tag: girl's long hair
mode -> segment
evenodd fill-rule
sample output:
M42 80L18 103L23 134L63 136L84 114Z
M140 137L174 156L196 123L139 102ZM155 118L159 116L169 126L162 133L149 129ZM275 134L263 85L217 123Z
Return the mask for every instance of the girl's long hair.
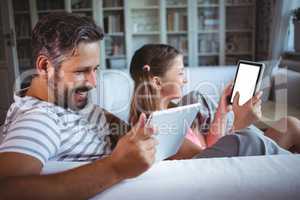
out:
M134 90L133 94L130 108L129 121L134 124L138 121L139 115L143 112L148 116L152 112L160 109L160 103L159 94L157 90L151 83L151 77L156 76L163 77L170 67L177 56L181 55L181 52L175 48L169 45L161 44L147 44L142 47L135 52L131 61L130 66L130 74L134 82ZM149 65L149 68L145 68L144 65Z

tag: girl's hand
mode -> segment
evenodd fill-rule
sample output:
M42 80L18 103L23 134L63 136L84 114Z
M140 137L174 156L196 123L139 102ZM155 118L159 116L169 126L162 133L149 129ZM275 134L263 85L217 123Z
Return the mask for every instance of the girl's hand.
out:
M217 110L217 112L222 113L223 115L228 113L228 112L232 110L232 106L230 104L229 105L227 100L228 98L231 94L232 90L232 86L233 86L232 82L231 82L226 85L221 97L220 100Z
M238 91L234 98L233 103L234 121L233 126L234 130L239 130L247 127L258 120L262 116L261 109L261 105L262 101L261 100L262 93L261 91L255 94L255 96L249 100L244 104L240 106L238 103L239 101L239 95Z
M220 99L219 104L216 111L213 122L212 123L210 126L209 134L206 137L207 146L212 146L218 139L222 137L226 134L227 118L227 113L232 110L232 106L227 102L228 97L231 95L232 87L232 82L230 82L225 88Z

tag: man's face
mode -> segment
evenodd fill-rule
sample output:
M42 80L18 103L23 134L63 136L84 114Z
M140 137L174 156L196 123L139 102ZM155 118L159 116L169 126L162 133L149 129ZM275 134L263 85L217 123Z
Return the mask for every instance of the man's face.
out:
M68 58L62 62L61 66L57 72L53 73L53 75L49 80L49 87L54 93L54 97L55 103L66 108L70 108L74 110L78 110L84 108L88 102L88 91L92 89L96 86L96 76L97 70L99 66L99 53L100 51L99 42L85 43L81 42L78 46L74 55Z

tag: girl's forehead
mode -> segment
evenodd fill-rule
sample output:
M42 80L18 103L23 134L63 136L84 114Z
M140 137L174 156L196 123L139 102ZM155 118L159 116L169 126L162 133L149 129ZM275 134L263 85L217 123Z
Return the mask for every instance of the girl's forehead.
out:
M170 66L170 70L177 70L175 69L179 70L183 68L184 68L183 61L183 59L181 55L179 56L178 56L175 58L174 59L171 64Z

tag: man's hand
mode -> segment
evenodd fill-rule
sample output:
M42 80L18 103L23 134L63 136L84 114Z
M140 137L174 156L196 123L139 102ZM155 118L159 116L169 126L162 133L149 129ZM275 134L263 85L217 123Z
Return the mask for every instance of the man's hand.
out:
M116 147L112 153L111 158L113 166L112 167L116 170L117 174L123 178L131 178L135 177L139 175L145 171L150 168L150 166L154 163L155 159L155 154L156 150L155 148L158 143L157 140L152 137L154 133L154 127L145 127L146 120L146 116L142 113L136 125L132 128L130 132L129 132L119 140Z
M233 103L234 121L234 130L239 130L247 127L258 120L262 116L261 109L261 99L262 93L260 90L254 97L249 100L244 104L240 106L239 103L239 93L237 92L234 98Z

